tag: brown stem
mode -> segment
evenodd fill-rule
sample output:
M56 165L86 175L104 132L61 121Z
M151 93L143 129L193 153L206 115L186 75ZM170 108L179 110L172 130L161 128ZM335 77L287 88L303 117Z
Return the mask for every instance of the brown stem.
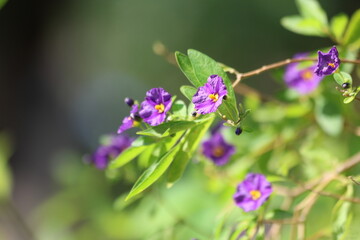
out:
M307 61L316 61L319 59L315 58L298 58L294 59L288 59L271 64L262 66L262 67L245 73L241 73L234 69L230 68L227 71L236 75L236 79L233 84L232 86L235 87L242 79L246 78L263 73L263 72L277 68L287 65L291 63ZM355 60L341 59L341 62L346 63L360 64L360 60Z

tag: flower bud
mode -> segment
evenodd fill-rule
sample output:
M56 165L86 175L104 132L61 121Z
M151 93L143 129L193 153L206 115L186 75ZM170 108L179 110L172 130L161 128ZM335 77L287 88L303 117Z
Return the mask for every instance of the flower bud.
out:
M129 107L133 106L134 102L134 100L130 98L126 97L128 98L125 98L124 102L129 106L131 106Z

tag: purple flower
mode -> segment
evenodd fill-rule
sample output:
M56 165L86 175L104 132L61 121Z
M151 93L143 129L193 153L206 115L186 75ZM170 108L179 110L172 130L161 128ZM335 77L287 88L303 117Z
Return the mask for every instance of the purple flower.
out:
M131 138L125 135L116 135L112 136L111 136L108 144L99 146L99 148L92 155L90 159L90 160L98 169L102 169L106 168L109 162L110 161L115 158L124 150L130 146L132 142Z
M216 75L212 75L207 79L207 83L203 86L198 88L197 92L196 93L193 97L192 102L194 103L196 111L201 114L206 114L211 113L216 111L217 109L221 104L224 97L227 93L227 90L222 78L220 76Z
M141 118L147 123L151 125L151 126L155 126L160 124L165 121L166 115L166 114L170 109L172 104L171 99L171 95L162 88L154 88L148 91L147 91L145 99L141 104L141 109L139 113Z
M316 89L323 77L320 77L315 74L314 73L315 65L305 68L300 68L300 64L298 63L291 63L286 67L284 76L285 82L287 86L295 90L299 93L302 94L306 94L311 92ZM305 53L301 53L294 56L294 58L303 58L308 56L309 55Z
M131 108L130 115L130 116L125 117L122 122L122 123L118 129L117 133L119 134L133 127L136 127L140 125L141 119L139 115L138 114L138 104L133 104Z
M210 159L217 165L220 166L226 164L229 160L229 158L233 155L235 151L235 147L233 145L226 143L222 135L218 132L217 132L213 135L212 135L210 139L204 142L203 142L202 146L203 150L203 154Z
M255 210L259 208L269 197L272 192L272 187L271 185L262 174L251 173L247 175L245 180L238 185L237 190L233 197L236 204L246 212Z
M338 52L336 46L332 47L328 53L324 53L320 51L318 51L318 61L316 69L313 71L320 77L321 77L325 75L329 75L335 72L335 70L339 67L340 63L340 60L338 56Z

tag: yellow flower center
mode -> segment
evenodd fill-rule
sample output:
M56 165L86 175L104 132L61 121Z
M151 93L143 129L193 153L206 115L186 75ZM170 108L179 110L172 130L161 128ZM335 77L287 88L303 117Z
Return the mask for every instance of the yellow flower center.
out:
M212 102L216 102L219 98L219 95L217 93L215 94L209 94L209 96L208 97L214 101Z
M328 66L330 66L334 68L335 68L335 64L333 63L328 63Z
M219 146L218 146L214 148L213 152L212 152L214 157L220 157L224 155L224 151L225 152L223 147Z
M301 75L304 80L311 80L313 77L313 72L311 70L308 70L304 71Z
M260 198L261 196L261 192L257 190L251 190L250 192L250 196L251 195L253 200L256 200Z
M165 106L161 103L162 104L155 105L155 109L158 110L158 113L163 113L165 109Z

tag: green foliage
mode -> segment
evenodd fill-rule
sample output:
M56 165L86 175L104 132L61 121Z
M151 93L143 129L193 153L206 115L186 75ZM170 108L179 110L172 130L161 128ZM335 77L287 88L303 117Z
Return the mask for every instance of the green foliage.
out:
M351 75L345 72L340 72L338 73L334 73L333 75L336 82L341 86L345 83L351 84L350 85L351 87L352 83L352 79Z
M7 0L0 0L0 10L7 2Z
M12 150L9 141L9 137L6 133L2 132L1 134L0 132L0 202L1 202L9 198L10 196L12 184L12 179L9 166L8 166L7 162L10 157L12 153Z
M345 31L348 21L348 17L346 14L342 14L342 13L335 16L331 19L331 31L334 36L338 42L342 42L343 35Z
M300 14L301 15L291 16L285 17L281 19L282 26L291 31L299 34L311 36L325 37L329 35L329 29L327 21L327 17L325 11L321 7L317 1L313 0L298 0L296 1Z
M360 9L353 14L353 15L350 20L349 25L346 32L343 40L343 44L352 48L356 49L360 48Z

